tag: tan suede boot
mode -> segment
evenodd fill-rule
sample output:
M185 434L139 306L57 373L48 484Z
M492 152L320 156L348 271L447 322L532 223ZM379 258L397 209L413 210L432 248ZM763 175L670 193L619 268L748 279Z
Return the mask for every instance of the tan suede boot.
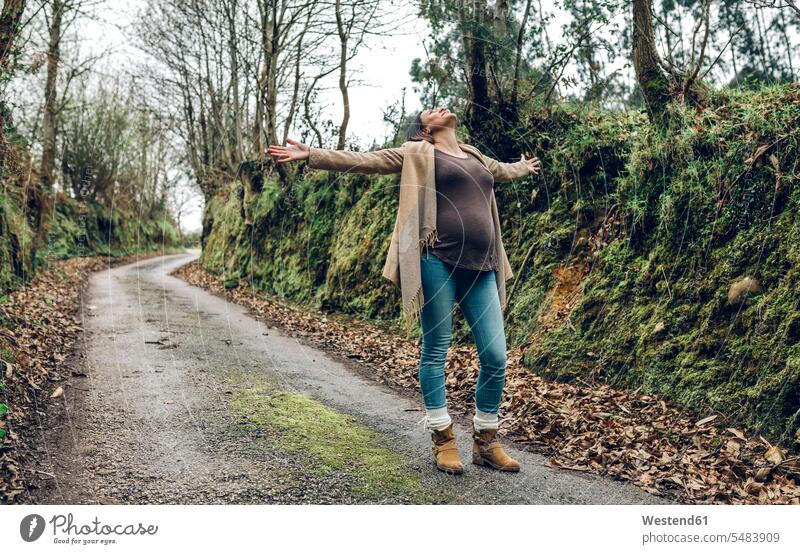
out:
M503 450L502 446L496 436L497 429L490 429L476 430L473 422L473 463L479 465L485 465L503 471L518 472L521 466L518 461L512 458Z
M453 422L447 428L438 431L431 429L431 434L434 444L432 448L437 468L447 473L454 474L459 474L463 473L464 469L458 454L456 441L454 435Z

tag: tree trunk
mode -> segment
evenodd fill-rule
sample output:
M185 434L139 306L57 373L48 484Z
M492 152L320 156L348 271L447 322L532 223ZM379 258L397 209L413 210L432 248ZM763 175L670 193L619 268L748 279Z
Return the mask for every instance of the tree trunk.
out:
M286 144L290 129L294 121L295 115L298 108L300 87L302 77L301 70L303 39L305 33L305 29L298 39L297 51L295 61L295 68L294 81L291 99L287 116L284 124L282 141L281 144Z
M17 35L18 29L26 4L25 0L4 0L2 11L0 15L0 70L5 69L13 46L13 42Z
M652 23L652 0L633 0L633 46L632 57L637 79L647 108L650 120L655 123L663 123L667 103L670 99L669 88L669 78L662 69L661 62L656 46Z
M337 146L337 150L344 150L346 142L346 134L350 116L349 93L346 78L348 36L341 13L341 4L340 0L336 0L335 6L337 30L340 41L339 85L343 103L343 117L339 129L339 134Z
M5 0L0 15L0 76L8 70L9 60L13 45L13 42L18 32L21 19L24 12L26 2L22 0ZM0 140L5 141L3 130L6 124L5 118L6 110L5 102L0 98ZM5 144L0 143L0 172L2 172L5 162Z
M57 100L56 88L60 58L61 25L64 11L64 2L60 0L52 0L52 17L49 30L49 43L47 63L47 73L45 87L45 99L43 119L43 146L40 172L43 185L47 189L52 188L53 174L55 165Z
M525 32L530 12L532 0L527 0L517 37L514 68L514 75L510 102L514 107L516 112L518 101L518 93L520 77L520 73L523 50L525 43Z
M261 44L261 56L258 71L256 90L256 96L255 115L253 123L252 139L254 151L258 153L259 156L263 156L265 107L267 100L267 88L269 81L269 75L270 51L272 42L270 37L271 25L268 8L265 2L259 2L258 5L260 14Z
M263 140L266 144L277 144L278 139L277 124L278 65L280 50L280 36L284 29L281 25L277 2L262 2L260 5L262 30L261 34L262 66L257 87L259 104L257 110L254 133L254 150L262 155ZM279 164L278 173L283 174L283 168Z
M239 11L238 0L233 0L225 6L225 13L228 23L228 51L231 67L230 71L232 91L232 102L236 158L234 161L237 166L245 158L244 147L244 142L242 128L242 103L240 102L239 75L238 31L236 25L236 13Z
M315 119L311 111L311 102L316 97L315 92L316 85L320 77L316 76L312 81L305 91L303 104L304 112L303 116L304 120L314 134L317 140L316 144L318 148L324 148L324 143L322 134L315 122Z
M491 110L486 62L486 40L480 34L485 24L486 4L485 0L473 0L471 12L465 7L461 8L461 20L463 40L467 57L466 62L468 85L470 96L465 122L470 136L481 141L485 137L488 123L491 118Z

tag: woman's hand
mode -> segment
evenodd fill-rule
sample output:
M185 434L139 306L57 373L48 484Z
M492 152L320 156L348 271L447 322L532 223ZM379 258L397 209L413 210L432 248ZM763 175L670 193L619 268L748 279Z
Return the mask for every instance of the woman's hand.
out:
M274 157L280 163L285 163L291 161L308 159L310 152L309 147L295 140L287 138L287 142L290 146L269 145L265 151Z
M538 157L534 156L526 159L524 153L521 157L521 161L524 161L528 168L531 173L538 174L541 169L541 163Z

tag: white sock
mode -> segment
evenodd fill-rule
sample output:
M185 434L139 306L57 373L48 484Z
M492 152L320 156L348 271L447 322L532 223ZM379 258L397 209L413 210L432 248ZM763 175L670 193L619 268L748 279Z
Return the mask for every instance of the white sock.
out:
M473 422L476 430L487 429L498 429L499 423L498 414L494 413L484 412L476 408L476 412L473 418Z
M428 428L435 430L442 430L449 426L452 421L447 410L447 406L435 409L426 409L426 412L428 420Z

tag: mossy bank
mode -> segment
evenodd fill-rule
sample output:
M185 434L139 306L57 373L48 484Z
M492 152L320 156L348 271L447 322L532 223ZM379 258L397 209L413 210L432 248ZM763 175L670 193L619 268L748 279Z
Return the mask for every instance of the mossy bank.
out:
M181 247L181 236L165 204L144 210L122 197L106 204L96 201L79 201L64 193L43 190L36 182L31 156L24 142L15 143L13 129L0 129L0 230L0 295L16 288L33 277L39 268L47 267L49 262L72 257L101 255L120 256L140 251L148 251Z

